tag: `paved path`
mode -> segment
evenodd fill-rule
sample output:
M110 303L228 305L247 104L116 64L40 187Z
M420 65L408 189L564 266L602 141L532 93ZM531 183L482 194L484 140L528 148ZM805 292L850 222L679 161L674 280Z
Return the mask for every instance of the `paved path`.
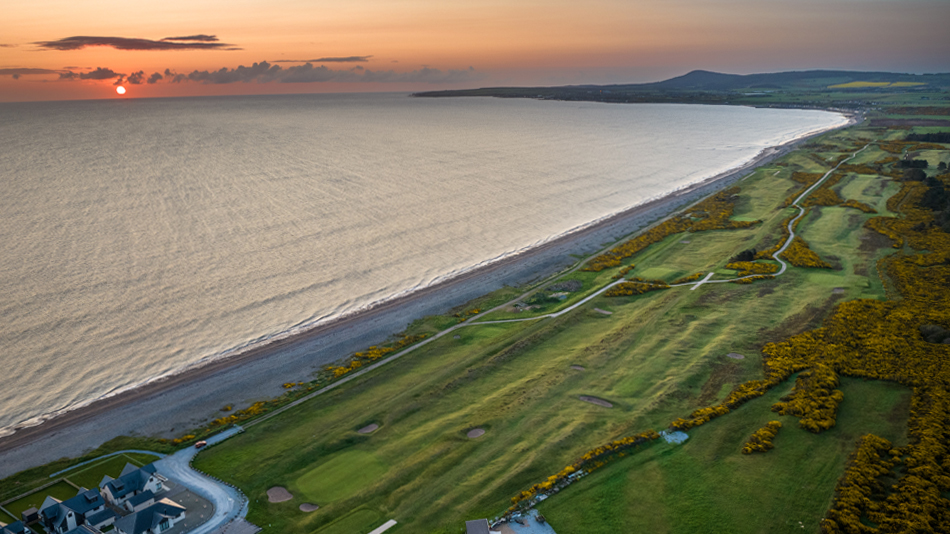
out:
M155 462L156 469L160 474L185 487L211 502L215 509L210 519L190 532L189 534L208 534L236 519L243 519L247 512L247 500L241 492L235 488L213 479L191 468L191 462L199 450L191 446ZM243 430L239 427L233 427L206 440L209 446L229 438Z

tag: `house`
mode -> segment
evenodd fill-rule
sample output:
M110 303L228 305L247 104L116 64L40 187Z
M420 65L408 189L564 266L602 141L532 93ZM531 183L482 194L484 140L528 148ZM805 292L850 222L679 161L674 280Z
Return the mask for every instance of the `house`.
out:
M163 499L148 507L117 520L114 525L117 534L158 534L171 528L185 518L185 508L167 499Z
M83 488L77 496L62 502L48 495L40 508L40 517L47 531L63 534L86 523L86 517L101 512L105 509L105 502L98 490L87 490Z
M86 525L82 525L65 533L67 534L103 534L101 530L97 528Z
M34 534L34 531L29 528L21 521L17 521L9 524L0 523L0 534Z
M125 508L131 512L136 512L148 507L155 503L154 493L151 490L147 490L139 494L129 498L125 503Z
M163 483L164 478L157 473L153 463L137 469L133 464L127 464L118 478L109 480L105 477L100 485L100 490L104 498L114 506L129 509L125 504L129 499L150 490L154 494L164 490Z
M477 520L472 520L466 521L466 534L500 534L496 531L491 531L487 519L479 519Z
M107 508L103 510L86 516L86 525L98 529L102 529L111 525L113 525L116 520L119 516L112 510Z

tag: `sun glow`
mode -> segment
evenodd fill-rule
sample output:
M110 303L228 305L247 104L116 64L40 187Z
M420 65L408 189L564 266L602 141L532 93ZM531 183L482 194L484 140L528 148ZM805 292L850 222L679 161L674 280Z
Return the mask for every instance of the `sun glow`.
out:
M126 92L126 90L123 85L122 87L121 85L117 87L116 88L116 92L120 95L124 95Z

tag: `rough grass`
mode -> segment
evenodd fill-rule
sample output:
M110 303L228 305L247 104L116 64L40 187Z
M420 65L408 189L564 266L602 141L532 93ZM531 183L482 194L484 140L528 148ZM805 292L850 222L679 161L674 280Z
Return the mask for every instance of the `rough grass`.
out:
M613 463L538 506L558 534L632 532L733 532L738 533L815 532L831 501L835 485L859 436L871 432L900 444L906 443L906 420L911 390L896 384L843 379L841 387L846 399L840 406L837 427L818 436L797 428L796 418L779 416L769 410L771 405L790 390L793 380L726 416L690 431L690 439L680 446L660 443ZM764 454L742 455L741 447L750 434L770 420L781 420L784 426L774 441L775 449Z
M385 520L378 512L365 508L360 508L343 517L337 521L315 532L314 534L343 534L366 533L371 531L376 527L380 526Z

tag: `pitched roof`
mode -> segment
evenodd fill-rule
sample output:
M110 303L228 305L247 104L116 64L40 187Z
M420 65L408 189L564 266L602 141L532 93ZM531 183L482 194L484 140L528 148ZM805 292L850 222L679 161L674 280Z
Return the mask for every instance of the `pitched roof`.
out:
M162 500L138 512L129 515L116 521L115 525L116 529L128 534L141 534L158 526L161 521L166 518L177 518L187 511L185 508L167 499Z
M130 504L134 507L142 504L154 498L154 494L151 490L147 490L129 499L128 502Z
M104 500L98 490L87 490L80 493L76 496L61 503L61 505L70 509L79 514L84 515L94 509L104 505Z
M487 519L479 519L477 520L472 520L466 521L466 534L490 534L489 525Z
M150 477L155 474L156 470L153 464L149 464L141 468L136 468L131 464L127 464L121 476L102 485L103 489L108 488L113 497L119 499L123 498L127 495L142 490ZM129 470L130 466L134 469Z
M71 530L65 534L102 534L102 531L97 528L86 525L81 525Z
M85 518L87 523L93 526L97 527L107 522L111 519L117 518L118 516L115 512L108 508L106 508L103 510L90 515Z
M26 528L22 521L16 521L6 525L0 522L0 534L22 534L26 532L25 528Z

